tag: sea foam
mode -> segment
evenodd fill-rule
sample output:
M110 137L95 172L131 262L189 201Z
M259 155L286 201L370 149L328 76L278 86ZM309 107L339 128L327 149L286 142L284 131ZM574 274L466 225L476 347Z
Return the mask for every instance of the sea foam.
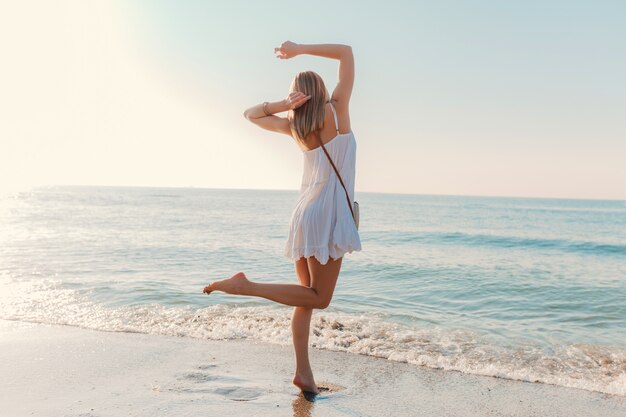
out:
M386 321L374 314L354 314L329 310L314 312L311 330L311 345L318 348L367 355L426 367L523 381L544 383L626 396L626 349L586 344L557 345L547 348L517 340L511 345L496 344L484 335L469 331L445 329L437 326L423 328ZM93 301L88 292L64 287L58 279L44 279L40 281L12 281L3 283L3 290L0 294L0 318L40 323L75 326L103 331L132 332L213 340L246 339L286 345L291 343L290 319L292 308L269 306L210 305L204 308L180 307L166 307L157 303L133 306L107 307Z

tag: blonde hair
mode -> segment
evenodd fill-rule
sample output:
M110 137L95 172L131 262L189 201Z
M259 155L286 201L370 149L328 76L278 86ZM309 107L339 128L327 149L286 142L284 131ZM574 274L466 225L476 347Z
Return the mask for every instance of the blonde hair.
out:
M293 136L298 140L304 143L305 138L312 132L318 131L323 127L325 114L325 104L328 100L328 92L322 79L318 74L313 71L302 71L295 76L291 84L290 92L301 92L312 97L303 104L303 105L295 109L289 111L287 116Z

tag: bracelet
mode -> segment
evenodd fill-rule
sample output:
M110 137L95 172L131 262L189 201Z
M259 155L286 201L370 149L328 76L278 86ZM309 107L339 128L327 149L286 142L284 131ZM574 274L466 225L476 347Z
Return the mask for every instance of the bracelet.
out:
M263 104L263 112L264 112L266 116L270 116L272 114L270 113L269 115L266 109L266 107L268 104L268 103L266 100Z

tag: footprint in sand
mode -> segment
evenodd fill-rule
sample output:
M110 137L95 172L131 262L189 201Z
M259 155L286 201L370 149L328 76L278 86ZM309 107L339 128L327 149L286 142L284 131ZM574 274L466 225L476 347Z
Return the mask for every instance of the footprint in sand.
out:
M257 399L261 395L260 391L252 388L238 387L225 387L221 388L218 388L214 390L215 393L223 396L233 401L251 401Z
M204 373L200 372L188 372L181 375L178 379L190 381L196 383L200 383L214 381L220 378L219 376Z
M225 376L217 374L213 374L207 371L215 368L218 366L211 364L206 364L204 365L199 365L194 369L198 369L180 374L177 378L179 380L188 381L196 383L215 382L229 383L233 383L240 382L240 379L233 377Z
M242 382L239 378L221 375L216 372L210 372L218 366L211 364L197 365L193 370L179 373L175 377L179 382L167 390L172 391L190 393L211 393L215 392L215 385L219 386L235 384Z
M317 384L318 388L320 392L320 394L329 394L341 391L347 389L344 387L336 384L328 383L323 383L325 382Z
M258 389L235 386L244 382L239 378L228 376L224 376L217 372L211 372L218 366L211 364L197 365L193 370L181 373L175 378L183 384L171 389L174 391L190 393L210 393L222 396L233 401L251 401L260 397L262 392Z

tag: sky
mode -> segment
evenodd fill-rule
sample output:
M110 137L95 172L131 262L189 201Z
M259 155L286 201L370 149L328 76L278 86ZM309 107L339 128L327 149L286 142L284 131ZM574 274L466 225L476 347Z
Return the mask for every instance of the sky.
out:
M338 61L314 56L299 56L289 60L276 59L273 49L286 40L301 43L339 43L351 45L355 56L355 82L350 107L352 129L357 140L356 192L368 192L606 199L626 199L626 13L626 2L620 1L394 1L316 1L311 3L275 1L25 1L0 3L0 48L3 64L0 70L0 191L38 185L93 185L276 189L299 189L302 172L302 152L288 136L259 129L243 117L243 110L261 102L285 99L292 79L299 71L314 70L322 76L330 93L336 84Z

